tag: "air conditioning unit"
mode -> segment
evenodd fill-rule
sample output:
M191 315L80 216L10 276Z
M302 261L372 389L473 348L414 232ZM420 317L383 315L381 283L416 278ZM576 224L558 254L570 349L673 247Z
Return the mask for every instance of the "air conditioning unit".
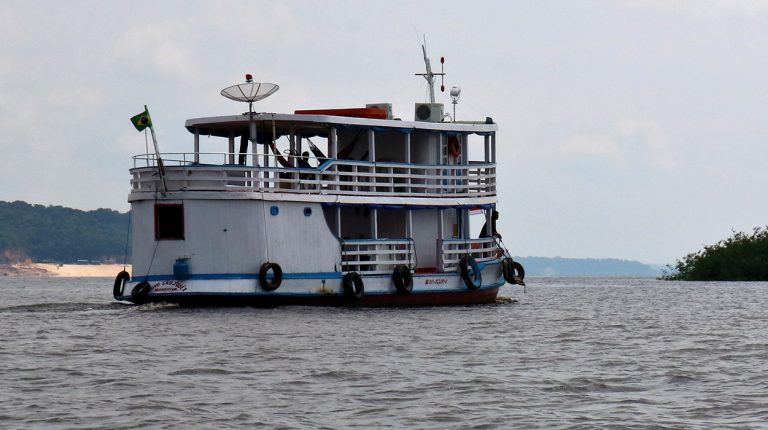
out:
M375 108L384 109L387 113L387 118L385 119L393 119L392 107L392 103L376 103L374 104L366 104L366 108Z
M434 122L442 122L443 118L443 104L437 103L415 103L415 121Z

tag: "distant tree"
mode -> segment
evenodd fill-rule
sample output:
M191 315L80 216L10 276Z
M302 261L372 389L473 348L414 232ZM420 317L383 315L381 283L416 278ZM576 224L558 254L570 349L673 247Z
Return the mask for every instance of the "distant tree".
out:
M72 262L78 260L104 260L111 259L122 260L125 252L128 223L128 214L106 209L99 209L92 211L84 211L57 206L32 205L21 201L7 202L0 201L0 258L1 262L13 262L21 258L29 258L34 261Z
M749 234L741 232L734 232L732 236L713 245L706 246L698 252L689 254L672 266L668 266L668 270L661 278L671 280L735 281L768 281L768 227L757 227Z

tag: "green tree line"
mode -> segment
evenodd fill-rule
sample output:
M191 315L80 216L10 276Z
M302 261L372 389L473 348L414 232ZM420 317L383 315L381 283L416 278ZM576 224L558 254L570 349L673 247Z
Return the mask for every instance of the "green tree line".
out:
M706 246L698 252L689 254L676 262L662 278L670 280L739 281L768 281L768 227L757 227L751 233L735 232L732 236L713 245Z
M129 214L107 209L99 209L91 211L84 211L57 206L32 205L22 201L8 202L0 201L0 263L11 263L28 258L35 262L48 261L64 263L80 260L100 261L112 259L122 261L125 252Z

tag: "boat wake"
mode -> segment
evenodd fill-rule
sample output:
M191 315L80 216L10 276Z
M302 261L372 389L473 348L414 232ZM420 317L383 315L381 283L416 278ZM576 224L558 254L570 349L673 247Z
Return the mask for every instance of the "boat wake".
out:
M80 312L103 311L112 311L126 308L126 305L117 302L111 303L91 303L69 302L54 302L50 303L41 303L17 305L4 307L0 307L0 313L63 313Z

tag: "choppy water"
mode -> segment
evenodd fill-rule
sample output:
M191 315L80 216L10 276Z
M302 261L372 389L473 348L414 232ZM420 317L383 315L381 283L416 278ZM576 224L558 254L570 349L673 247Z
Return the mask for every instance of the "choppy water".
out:
M351 309L288 307L269 309L183 309L151 305L136 307L113 303L110 279L0 279L0 428L305 428L617 428L764 428L768 419L768 283L674 283L645 279L531 279L525 295L520 288L503 287L503 295L518 298L517 304L446 308L390 309Z

